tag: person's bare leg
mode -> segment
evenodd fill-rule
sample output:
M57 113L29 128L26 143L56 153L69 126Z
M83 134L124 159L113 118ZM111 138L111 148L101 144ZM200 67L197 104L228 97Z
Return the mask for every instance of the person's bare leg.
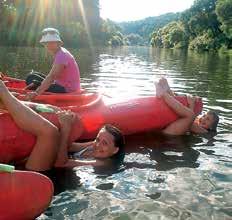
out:
M79 116L74 113L70 111L62 111L57 113L59 119L60 125L60 135L61 137L60 142L60 146L58 154L55 165L57 167L63 167L67 165L70 161L70 159L68 159L68 153L69 149L68 149L71 144L71 143L68 142L68 140L72 126L74 123L79 125L79 135L80 137L83 131L83 127L80 119Z
M181 135L186 133L190 128L195 118L195 115L193 111L189 108L183 105L178 101L171 95L169 93L167 90L167 88L163 87L161 81L156 85L156 89L165 102L175 113L181 117L166 127L162 132L167 134L176 135ZM193 100L192 100L193 102L195 101Z
M4 83L0 81L0 97L3 103L8 111L11 115L17 125L24 130L33 134L37 137L36 143L30 155L26 164L26 169L37 171L42 171L50 169L53 165L57 155L58 150L59 134L58 129L48 121L44 118L36 113L27 106L23 104L12 95L10 93L6 87L5 87Z

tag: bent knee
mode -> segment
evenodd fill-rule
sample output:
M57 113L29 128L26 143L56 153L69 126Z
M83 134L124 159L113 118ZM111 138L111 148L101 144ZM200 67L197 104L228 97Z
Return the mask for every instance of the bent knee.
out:
M59 131L57 127L53 125L49 125L47 126L45 127L47 128L44 128L41 135L43 135L43 137L50 138L52 140L59 140L59 135L60 137Z

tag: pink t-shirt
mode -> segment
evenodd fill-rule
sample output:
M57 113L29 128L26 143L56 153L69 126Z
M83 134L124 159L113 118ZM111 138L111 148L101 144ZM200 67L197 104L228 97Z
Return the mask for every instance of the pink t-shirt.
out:
M59 74L60 75L56 78L55 83L60 85L64 87L67 93L68 92L80 91L80 73L78 65L75 60L75 59L71 53L67 50L65 48L61 47L61 48L55 55L53 65L56 64L63 64L65 67L63 72Z

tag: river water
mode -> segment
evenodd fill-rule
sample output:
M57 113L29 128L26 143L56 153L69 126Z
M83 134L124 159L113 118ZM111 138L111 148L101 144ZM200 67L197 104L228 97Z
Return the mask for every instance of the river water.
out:
M78 167L72 170L56 170L52 177L55 187L55 195L50 207L37 219L41 220L86 219L115 219L119 220L140 219L201 219L226 220L232 219L232 135L231 131L232 109L232 55L219 53L206 53L200 54L189 51L175 50L154 49L147 47L124 47L120 48L106 48L90 50L82 49L78 50L70 49L80 64L82 87L90 91L99 91L111 97L121 99L125 97L144 96L154 94L154 81L165 75L174 91L181 94L191 93L202 97L205 110L213 109L220 114L220 122L217 135L200 136L196 135L187 135L179 137L163 137L154 133L138 134L126 137L127 144L125 161L121 168L113 171L105 169L100 171L88 166L84 167ZM42 48L11 48L1 47L0 52L0 71L7 72L12 76L23 78L32 69L46 73L50 68L51 60Z

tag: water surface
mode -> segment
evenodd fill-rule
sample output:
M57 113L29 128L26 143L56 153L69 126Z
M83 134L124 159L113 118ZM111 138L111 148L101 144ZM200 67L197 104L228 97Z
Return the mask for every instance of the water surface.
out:
M91 167L78 167L72 170L55 170L52 176L55 186L56 194L48 210L38 218L39 220L68 219L214 219L232 219L232 162L232 136L231 131L232 109L232 57L226 54L210 53L199 54L189 51L154 49L146 47L124 47L120 48L105 48L92 51L83 49L79 50L71 50L80 64L82 87L90 91L99 91L115 98L121 99L127 97L154 95L154 81L165 75L174 91L181 94L189 93L203 97L204 110L214 109L220 114L220 122L217 135L200 136L196 135L189 135L173 138L163 137L155 133L137 134L126 138L127 144L125 161L121 169L111 170L98 170ZM42 48L0 48L0 70L6 72L13 76L23 78L32 69L46 73L50 68L51 60Z

